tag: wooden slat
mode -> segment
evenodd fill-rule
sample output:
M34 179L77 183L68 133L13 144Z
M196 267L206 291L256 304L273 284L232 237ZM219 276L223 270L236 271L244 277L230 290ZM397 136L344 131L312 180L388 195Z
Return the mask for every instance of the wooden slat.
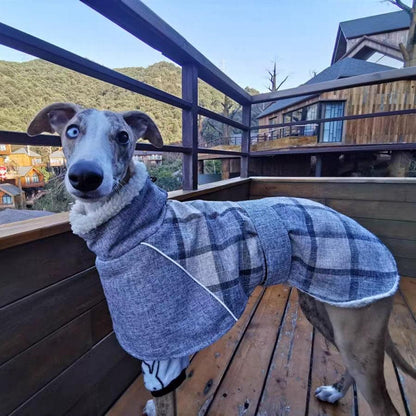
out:
M96 270L91 269L49 287L21 300L0 309L0 363L5 362L20 352L28 348L35 343L102 301L104 296Z
M0 263L2 267L0 282L0 306L6 305L32 293L82 271L93 266L95 257L87 248L85 242L78 237L69 232L56 235L6 249L0 251Z
M385 237L389 238L402 239L416 241L416 222L406 221L381 220L377 219L367 218L359 218L355 217L354 220L355 220L367 229L381 238Z
M389 325L389 330L393 340L400 352L409 364L414 368L416 368L416 323L401 293L396 293L394 306ZM416 380L413 379L400 370L399 371L400 377L408 406L412 414L416 414Z
M340 379L345 370L339 353L334 346L327 341L318 331L315 331L313 355L313 360L311 378L311 390L308 416L319 416L323 415L334 416L349 416L353 415L353 409L354 405L352 388L347 392L346 396L339 401L337 405L323 402L314 397L314 393L317 388L323 385L331 385Z
M123 394L120 398L109 410L106 414L106 416L136 416L140 415L144 408L148 400L153 399L150 393L145 387L142 376L138 376L134 381ZM192 406L192 402L186 404Z
M234 357L228 370L208 411L208 415L230 415L243 414L247 416L255 414L256 410L275 344L278 329L283 316L289 293L289 288L281 285L277 285L267 289L259 306Z
M229 362L232 358L239 344L241 338L244 334L255 311L259 302L262 298L264 290L263 288L257 287L250 298L246 308L242 316L233 328L217 342L209 347L201 351L194 357L188 370L188 378L178 390L177 398L177 402L180 415L196 415L203 408L208 408L213 399L227 369Z
M64 416L81 416L104 415L117 399L120 395L132 382L137 376L140 366L139 362L127 355L122 359L105 374L91 389L84 391L84 395L80 399ZM141 416L143 408L138 407L135 416ZM121 416L128 416L122 413Z
M311 325L302 313L298 301L298 295L296 290L292 290L287 311L268 375L258 411L259 415L288 415L296 416L305 414L308 391L308 376L309 372L313 330Z
M117 342L114 334L111 333L71 366L48 384L17 409L10 414L10 416L18 416L51 415L56 416L65 415L71 408L77 404L82 397L98 383L109 375L111 371L121 360L126 359L130 361L130 365L134 367L138 373L138 361L125 354ZM90 400L87 396L85 400ZM90 399L95 401L94 397Z
M376 201L367 201L345 200L328 199L327 202L328 206L346 215L353 217L387 219L402 221L416 221L416 203L406 202Z
M408 276L412 278L416 278L416 259L411 259L403 258L396 256L395 255L395 260L396 260L399 272L402 275Z
M395 256L400 257L411 259L416 259L416 240L399 239L387 238L385 237L381 239L383 242ZM416 221L414 224L416 225Z
M410 278L402 278L401 282L400 283L400 291L406 302L413 315L413 317L416 317L416 279Z
M251 195L259 195L263 197L274 196L287 196L309 198L321 198L344 199L380 201L391 201L416 202L416 181L414 184L392 183L357 183L341 182L335 183L329 182L305 181L299 177L298 180L289 182L261 182L254 179L251 183Z
M0 394L2 398L0 402L0 414L8 414L75 361L112 330L112 326L106 303L104 300L100 304L72 321L52 334L7 362L0 367Z
M48 216L0 225L0 250L17 245L47 237L65 232L70 231L70 227L68 219L68 213L61 213Z

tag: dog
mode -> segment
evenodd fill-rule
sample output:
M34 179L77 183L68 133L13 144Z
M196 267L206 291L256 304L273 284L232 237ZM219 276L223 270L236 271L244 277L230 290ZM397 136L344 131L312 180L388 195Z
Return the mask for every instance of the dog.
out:
M190 202L167 201L167 194L151 182L143 165L132 160L136 142L139 138L147 139L156 147L161 147L163 142L158 128L149 116L139 111L119 113L82 108L73 103L55 103L40 111L28 126L28 135L33 136L45 132L60 134L64 153L67 159L66 188L77 200L71 211L70 218L73 231L85 239L90 249L97 254L96 263L109 306L115 332L122 348L142 361L145 384L155 397L154 407L149 403L146 411L168 416L174 415L175 389L184 379L189 355L209 345L229 330L244 310L248 297L257 285L270 285L286 282L298 288L300 305L308 320L340 351L347 370L341 379L332 385L318 387L314 395L320 400L333 403L344 397L354 380L376 416L398 415L386 389L383 371L384 351L407 373L416 379L416 371L401 357L388 332L388 322L399 278L393 257L377 238L347 217L313 201L293 198L267 198L259 201L227 202L194 201Z

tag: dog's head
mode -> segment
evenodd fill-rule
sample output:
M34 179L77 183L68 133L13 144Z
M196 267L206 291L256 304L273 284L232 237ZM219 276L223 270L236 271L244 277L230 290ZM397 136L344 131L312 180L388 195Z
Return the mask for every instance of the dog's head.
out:
M68 103L55 103L41 110L29 125L27 132L29 136L34 136L43 132L58 133L61 137L63 151L67 160L67 172L65 178L65 184L68 191L77 198L86 201L96 201L107 197L113 193L126 178L137 140L141 138L149 140L154 146L159 147L163 145L161 134L152 119L144 113L137 111L132 111L121 113L91 109L84 109L76 104Z

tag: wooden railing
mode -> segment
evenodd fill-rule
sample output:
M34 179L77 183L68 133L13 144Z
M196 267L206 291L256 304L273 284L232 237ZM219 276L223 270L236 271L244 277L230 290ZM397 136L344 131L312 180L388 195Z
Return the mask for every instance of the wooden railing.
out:
M122 351L116 340L97 272L94 266L94 257L81 239L71 233L66 213L0 226L0 262L2 268L0 282L0 414L17 416L28 415L102 415L108 409L139 373L139 363ZM170 197L184 201L193 199L226 200L239 200L282 195L312 198L351 216L376 234L394 252L401 274L416 278L416 179L314 178L257 178L233 179L202 187L197 191L177 191L170 193Z
M133 35L172 60L182 67L182 97L178 97L91 61L87 59L4 24L0 24L0 44L7 46L136 93L143 95L182 109L182 146L164 146L162 151L183 153L183 189L197 189L198 163L198 153L224 155L241 158L240 177L247 177L249 158L279 154L281 150L275 149L264 152L250 152L250 135L262 129L277 128L319 123L324 120L314 120L258 126L250 125L252 105L310 94L315 94L359 86L416 78L416 67L406 68L346 78L270 93L251 96L221 71L164 21L138 0L81 0L86 4ZM240 151L200 148L198 141L198 114L240 130L242 135ZM200 106L198 100L198 79L202 80L233 99L242 107L242 118L240 122ZM25 133L0 131L0 143L59 146L59 140L56 136L44 135L29 139ZM324 122L416 113L416 108L401 111L365 114L325 119ZM387 150L401 150L416 149L416 143L397 143L386 145ZM309 154L316 154L326 151L321 147L303 149ZM145 144L137 144L138 150L152 150L153 146ZM358 145L350 149L345 147L345 151L363 149ZM385 150L383 144L372 150Z

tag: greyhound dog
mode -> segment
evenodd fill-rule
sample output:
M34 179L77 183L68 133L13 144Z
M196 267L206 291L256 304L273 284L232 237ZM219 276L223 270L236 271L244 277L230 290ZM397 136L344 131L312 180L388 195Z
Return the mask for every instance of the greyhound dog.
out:
M276 198L238 203L197 201L186 203L166 200L166 194L149 181L144 165L131 161L138 138L148 139L156 148L164 145L159 131L150 117L139 111L120 113L83 108L71 103L55 103L41 110L30 124L28 134L32 136L45 132L59 133L67 161L66 186L76 201L70 216L73 231L82 236L97 255L96 263L108 302L117 338L124 349L141 360L146 386L155 395L156 416L175 414L175 389L183 379L188 356L213 342L229 330L244 310L248 296L257 284L270 285L285 281L298 288L301 308L309 321L339 350L347 370L339 382L316 389L315 397L332 404L342 398L355 380L375 416L398 415L386 388L383 371L384 351L407 373L416 379L416 371L401 357L388 332L388 322L399 277L392 256L376 237L345 216L312 201L293 198ZM197 251L192 259L185 258L183 252ZM208 242L201 245L198 239L208 238ZM311 264L302 256L306 250ZM345 242L348 255L341 252ZM323 270L333 270L331 277ZM272 241L263 242L267 234Z

